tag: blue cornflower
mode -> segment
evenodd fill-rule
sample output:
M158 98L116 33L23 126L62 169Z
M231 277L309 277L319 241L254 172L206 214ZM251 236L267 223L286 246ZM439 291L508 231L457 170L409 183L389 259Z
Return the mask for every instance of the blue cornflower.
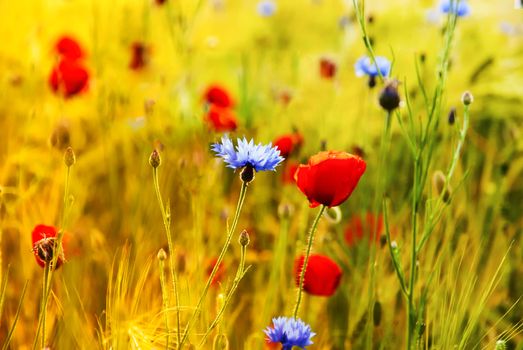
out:
M269 17L273 15L275 13L276 9L276 5L274 1L268 0L263 0L258 3L257 7L257 11L260 16L265 17Z
M235 169L247 167L248 166L257 171L271 170L275 170L276 166L280 164L284 159L284 158L280 156L280 151L270 143L266 145L259 144L255 145L252 139L248 142L245 138L237 140L237 145L235 150L233 143L227 136L223 136L220 143L216 143L212 145L211 149L215 152L217 156L222 158L228 167Z
M440 4L440 8L441 12L446 13L456 13L457 16L460 17L468 16L470 13L470 8L468 4L465 0L460 0L458 3L458 0L443 0Z
M283 317L279 317L277 318L273 318L273 327L268 327L263 331L267 336L269 341L282 344L282 350L292 350L293 345L303 349L307 346L312 344L311 338L316 334L311 331L311 327L299 319Z
M368 56L364 56L359 58L355 65L355 71L357 76L362 76L366 75L373 78L379 75L378 69L381 75L385 77L389 75L391 67L391 62L387 58L379 56L375 57L376 63L375 65Z

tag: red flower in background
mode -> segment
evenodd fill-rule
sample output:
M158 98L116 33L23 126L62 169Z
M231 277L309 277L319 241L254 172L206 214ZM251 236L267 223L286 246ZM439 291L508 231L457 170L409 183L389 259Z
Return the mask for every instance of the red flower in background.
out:
M57 231L56 227L43 225L40 224L35 227L32 232L32 245L33 251L36 261L41 267L45 267L45 263L51 262L54 254L57 248ZM58 269L64 261L63 255L58 257L56 265Z
M284 164L284 168L282 172L282 182L285 184L294 184L296 183L295 176L296 171L298 170L299 164L295 162L289 161L291 162L287 162Z
M299 188L307 197L312 208L322 204L329 207L338 206L348 199L357 185L359 180L365 171L366 165L365 161L359 157L345 152L329 151L325 151L312 156L309 160L307 165L300 165L295 174L296 183Z
M155 0L155 3L160 6L161 5L162 5L168 0Z
M144 43L140 42L134 42L131 46L131 60L129 64L129 68L133 70L140 70L144 68L148 64L149 58L149 49Z
M220 283L223 279L225 275L226 271L224 263L223 264L223 260L218 267L217 271L211 282L211 285L216 285ZM209 260L207 265L206 272L208 278L211 274L213 269L217 262L218 258L217 259L216 257Z
M326 58L322 58L320 61L320 74L323 78L327 79L331 79L335 76L337 69L337 67L335 63L331 60Z
M369 212L365 213L365 223L362 219L362 216L358 215L354 215L350 220L345 229L344 236L346 241L349 246L353 246L357 242L363 239L364 235L369 235L371 237L370 241L374 241L379 242L384 229L383 222L383 216L381 215L377 216ZM372 236L377 235L374 237Z
M207 122L212 129L218 132L234 131L237 128L238 124L236 117L231 109L221 107L213 104L209 106L209 109L206 116Z
M310 255L304 277L303 290L309 294L319 296L330 296L335 293L339 285L342 275L342 269L332 260L325 256L317 254ZM294 271L296 283L298 287L301 272L304 261L304 257L303 255L295 259Z
M296 132L295 133L283 135L274 140L273 145L280 150L280 155L285 158L287 158L294 152L300 148L303 143L303 137L300 133Z
M78 61L66 59L62 59L58 64L58 65L53 68L49 77L49 84L52 90L56 93L60 93L64 95L64 97L69 98L87 90L89 78L89 73Z
M84 57L84 51L81 47L77 40L69 36L63 35L57 42L55 46L55 51L59 54L64 58L71 60L76 60Z
M207 89L204 94L204 99L207 103L219 106L225 108L229 108L234 106L234 101L227 90L220 85L214 84L215 85L210 85Z

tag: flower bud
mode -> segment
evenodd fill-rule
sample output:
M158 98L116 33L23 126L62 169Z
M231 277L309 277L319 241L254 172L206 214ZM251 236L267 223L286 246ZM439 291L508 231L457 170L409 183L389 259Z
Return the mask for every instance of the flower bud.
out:
M468 91L467 91L463 93L462 98L462 103L466 106L470 105L473 101L473 95Z
M250 238L248 232L245 230L243 230L240 234L239 238L239 242L241 246L246 247L250 242Z
M162 247L158 252L157 257L159 261L165 261L167 257L167 255L164 249Z
M294 208L292 204L286 202L282 202L278 207L278 214L280 218L288 218L292 216L294 212Z
M213 350L228 350L229 348L229 343L227 338L225 334L217 334L213 342Z
M506 342L503 340L498 340L496 343L495 350L504 350L508 347L506 347Z
M400 97L398 91L398 80L390 80L386 85L380 93L379 98L379 103L386 111L391 112L399 106L400 102Z
M67 167L70 167L75 164L76 160L75 154L72 148L68 146L64 154L64 162Z
M454 107L452 107L449 112L448 117L448 121L449 125L453 125L455 123L456 113L456 108Z
M156 169L157 168L161 165L161 158L159 153L157 149L154 149L151 154L149 160L149 162L152 167Z

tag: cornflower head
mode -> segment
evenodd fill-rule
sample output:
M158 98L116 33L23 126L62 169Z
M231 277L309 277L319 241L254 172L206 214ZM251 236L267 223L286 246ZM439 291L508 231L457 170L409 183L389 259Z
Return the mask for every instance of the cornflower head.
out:
M362 56L364 57L359 58L355 64L355 72L358 77L365 76L369 76L369 87L371 88L376 85L376 77L380 75L384 77L388 77L390 73L391 67L391 62L387 58L379 56L375 56L375 63L367 56Z
M264 331L269 342L282 344L282 350L292 350L293 346L303 349L307 346L314 343L310 340L315 334L311 329L309 325L305 324L302 320L293 318L281 317L273 318L273 327L267 327Z
M272 16L275 12L277 8L275 2L271 0L263 0L258 3L257 7L257 11L260 16L264 17L268 17Z
M216 143L211 146L212 151L216 152L216 156L222 158L229 168L236 169L242 169L241 177L244 182L248 183L254 179L254 171L263 171L270 170L275 171L275 168L285 159L280 155L280 151L270 143L264 146L260 143L256 145L252 139L248 142L245 137L242 139L238 138L236 148L234 147L233 143L228 136L223 136L220 143Z
M442 13L454 13L459 17L464 17L469 15L470 13L470 8L466 0L443 0L440 4L440 9Z

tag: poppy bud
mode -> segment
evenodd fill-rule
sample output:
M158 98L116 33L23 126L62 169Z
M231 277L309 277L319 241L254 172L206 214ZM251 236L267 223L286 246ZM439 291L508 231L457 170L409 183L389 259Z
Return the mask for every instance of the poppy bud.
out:
M496 343L496 345L495 350L505 350L507 349L506 344L507 343L503 340L498 340Z
M473 96L470 91L466 91L462 96L462 101L463 105L467 106L471 104L473 101Z
M379 102L380 106L390 113L399 106L400 102L400 97L398 91L398 84L397 80L392 80L386 84L386 85L380 93L379 98Z
M65 164L68 168L75 164L76 160L75 154L72 148L68 146L64 154L64 162Z
M167 255L164 249L162 247L158 252L157 257L159 261L165 261L167 257Z
M335 63L331 60L327 58L322 58L320 61L320 74L323 78L327 79L331 79L335 76L337 68Z
M240 234L239 238L239 242L241 246L246 247L250 242L250 238L248 232L245 230L243 230Z
M156 169L157 168L161 165L161 158L159 153L157 149L154 149L151 154L149 160L149 162L152 167Z
M456 108L454 107L452 107L449 112L448 117L448 121L449 125L453 125L455 123L456 113Z

